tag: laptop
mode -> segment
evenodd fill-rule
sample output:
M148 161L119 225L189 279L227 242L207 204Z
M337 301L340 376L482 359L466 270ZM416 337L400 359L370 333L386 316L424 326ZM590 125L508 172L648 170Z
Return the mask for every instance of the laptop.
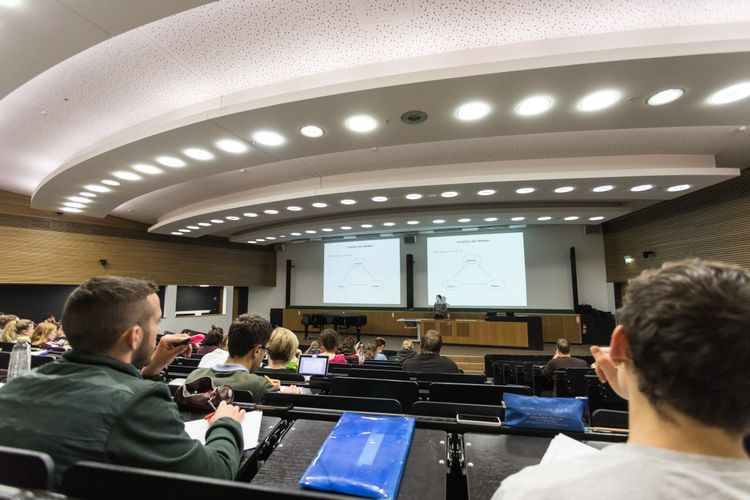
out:
M312 375L325 376L327 372L329 360L328 356L321 356L309 354L301 354L298 364L298 373L304 375Z

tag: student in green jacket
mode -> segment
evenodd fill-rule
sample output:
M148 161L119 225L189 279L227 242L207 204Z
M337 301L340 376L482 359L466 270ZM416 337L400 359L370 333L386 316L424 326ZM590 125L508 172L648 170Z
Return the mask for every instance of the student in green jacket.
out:
M162 312L154 283L134 279L107 276L91 278L73 291L66 301L62 316L68 340L73 348L58 360L9 381L0 390L0 445L36 450L49 454L55 462L55 482L59 486L68 467L78 461L86 460L228 479L232 479L237 473L243 448L242 430L239 422L244 418L244 410L222 403L211 420L205 446L187 436L166 383L146 379L159 377L162 370L178 355L190 356L191 346L177 344L188 335L166 335L155 345Z
M267 345L270 340L273 327L267 320L257 315L249 314L243 314L233 321L228 334L228 346L229 356L226 362L210 368L200 368L191 372L186 380L186 384L202 377L211 377L215 385L229 385L232 389L252 392L255 403L260 403L264 394L278 391L280 387L279 380L273 381L267 377L254 374L260 367L263 359L269 349ZM298 388L291 386L285 392L299 393Z

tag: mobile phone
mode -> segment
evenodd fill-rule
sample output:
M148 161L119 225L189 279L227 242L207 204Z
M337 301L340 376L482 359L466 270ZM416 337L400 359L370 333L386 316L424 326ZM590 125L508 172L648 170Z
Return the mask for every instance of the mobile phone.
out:
M461 414L457 414L456 419L457 423L476 425L488 426L495 427L499 427L502 425L499 417L493 416L473 415Z
M205 339L205 335L203 334L196 334L179 342L173 345L178 346L180 346L188 344L196 344L201 342Z

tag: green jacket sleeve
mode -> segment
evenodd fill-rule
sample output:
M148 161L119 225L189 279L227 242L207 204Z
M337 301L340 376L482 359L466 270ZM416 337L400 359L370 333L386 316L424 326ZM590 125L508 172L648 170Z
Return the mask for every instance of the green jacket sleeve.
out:
M165 385L155 384L136 393L125 410L115 422L105 445L105 454L111 462L131 466L184 473L223 479L233 479L238 471L243 448L242 430L239 423L229 418L221 418L208 429L205 446L190 438L185 431L183 423Z

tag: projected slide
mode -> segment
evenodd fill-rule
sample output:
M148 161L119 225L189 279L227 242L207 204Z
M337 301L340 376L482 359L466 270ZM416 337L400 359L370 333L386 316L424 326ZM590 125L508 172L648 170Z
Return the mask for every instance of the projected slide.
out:
M484 235L434 237L427 239L428 269L428 303L432 304L436 295L446 296L449 306L471 306L484 307L523 306L527 305L523 233L486 234Z
M400 304L401 300L399 239L393 239L326 243L324 250L324 303L345 304Z

